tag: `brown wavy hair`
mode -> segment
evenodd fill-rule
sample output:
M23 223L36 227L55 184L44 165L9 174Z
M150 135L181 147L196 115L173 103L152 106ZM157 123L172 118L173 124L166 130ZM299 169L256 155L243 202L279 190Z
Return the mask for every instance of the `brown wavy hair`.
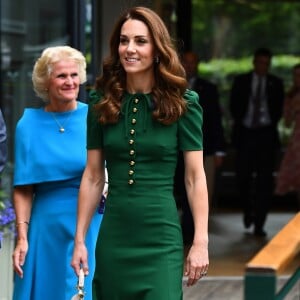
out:
M96 78L95 89L104 94L104 98L95 106L100 116L99 121L103 124L118 122L122 98L126 89L126 73L120 62L118 50L120 39L120 34L122 26L127 20L132 19L141 21L147 26L152 38L154 46L154 52L159 61L153 60L154 66L154 73L155 83L152 91L153 103L154 101L153 118L157 121L167 125L176 121L186 110L186 101L182 98L187 87L187 83L184 70L167 29L160 17L156 13L150 9L145 7L133 7L121 15L114 28L110 40L110 55L104 60L102 68L102 75Z

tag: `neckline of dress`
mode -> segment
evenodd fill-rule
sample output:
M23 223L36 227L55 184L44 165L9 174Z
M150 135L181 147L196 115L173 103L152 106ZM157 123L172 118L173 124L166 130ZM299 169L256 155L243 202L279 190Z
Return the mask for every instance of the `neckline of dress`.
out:
M79 105L78 101L76 101L76 104L75 108L69 109L71 110L61 111L48 111L46 110L46 106L41 109L46 113L51 115L55 114L56 115L60 115L72 113L76 111L79 107Z

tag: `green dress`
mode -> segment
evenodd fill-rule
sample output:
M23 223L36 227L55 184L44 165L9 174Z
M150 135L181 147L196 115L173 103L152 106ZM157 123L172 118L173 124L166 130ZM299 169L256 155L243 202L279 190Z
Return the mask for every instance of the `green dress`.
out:
M173 194L173 182L178 150L202 150L202 110L198 101L198 96L195 92L187 90L184 97L188 104L186 113L176 122L170 125L163 125L152 119L153 104L150 94L124 94L119 122L112 125L101 125L96 121L93 106L101 98L96 92L92 92L89 106L87 144L88 149L102 148L105 154L106 163L109 181L109 188L105 211L96 246L96 269L93 283L96 300L182 300L183 253L183 247L180 222Z

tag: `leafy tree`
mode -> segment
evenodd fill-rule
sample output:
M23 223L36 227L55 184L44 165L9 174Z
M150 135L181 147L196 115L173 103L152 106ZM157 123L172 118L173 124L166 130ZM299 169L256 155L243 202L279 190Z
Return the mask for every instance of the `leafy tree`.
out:
M246 56L252 53L254 49L260 46L268 46L275 54L299 54L300 24L300 3L297 1L288 1L226 0L192 0L193 11L192 22L192 40L193 48L200 54L203 59L208 60L213 58L232 57L241 57Z

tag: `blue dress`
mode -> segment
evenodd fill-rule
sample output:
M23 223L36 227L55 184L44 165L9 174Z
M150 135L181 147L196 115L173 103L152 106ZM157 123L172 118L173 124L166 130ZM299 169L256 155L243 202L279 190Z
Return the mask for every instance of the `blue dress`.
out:
M23 280L15 275L13 300L20 300L70 300L76 292L77 277L70 265L73 252L73 242L76 228L77 206L77 199L81 177L86 163L86 123L87 105L78 101L77 109L70 112L53 113L45 112L44 108L34 109L25 109L24 113L17 125L15 139L15 163L14 186L25 185L34 185L34 196L28 235L29 248L23 268L24 272ZM86 300L92 300L92 281L95 265L94 255L96 240L103 215L95 213L86 237L86 244L88 249L90 273L85 279ZM66 128L64 133L59 132L58 122Z

